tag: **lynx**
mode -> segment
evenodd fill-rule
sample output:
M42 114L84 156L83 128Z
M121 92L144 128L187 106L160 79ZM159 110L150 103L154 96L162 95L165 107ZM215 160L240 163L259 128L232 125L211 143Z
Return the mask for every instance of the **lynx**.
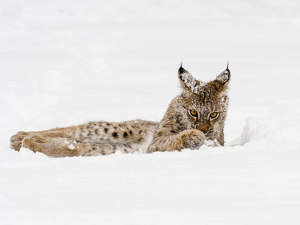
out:
M181 65L178 71L178 76L182 92L172 100L161 122L154 122L142 120L135 120L123 122L90 122L85 124L63 128L56 128L44 131L34 132L19 132L10 139L12 149L19 151L22 146L36 152L40 152L52 157L79 156L87 156L106 155L114 153L118 150L124 153L133 153L139 151L147 153L170 151L186 149L199 149L205 141L209 141L215 145L219 145L224 146L224 127L229 100L227 93L231 74L228 68L215 78L216 79L207 83L196 79L186 70Z

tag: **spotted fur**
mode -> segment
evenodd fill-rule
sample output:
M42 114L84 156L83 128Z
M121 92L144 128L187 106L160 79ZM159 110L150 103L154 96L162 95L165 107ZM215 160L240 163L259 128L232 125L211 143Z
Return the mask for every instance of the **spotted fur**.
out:
M160 123L142 120L137 120L121 122L92 122L82 125L63 128L56 128L44 131L34 132L19 132L11 137L11 147L18 152L22 146L36 152L41 152L49 156L55 157L108 155L114 153L118 150L125 153L132 153L139 151L150 153L158 151L171 151L185 149L183 148L198 149L207 140L211 140L217 145L224 146L224 125L227 113L229 99L227 95L229 81L231 76L228 68L215 78L216 79L207 83L197 80L187 71L181 66L178 71L178 75L182 90L181 94L175 97L171 102L163 118Z

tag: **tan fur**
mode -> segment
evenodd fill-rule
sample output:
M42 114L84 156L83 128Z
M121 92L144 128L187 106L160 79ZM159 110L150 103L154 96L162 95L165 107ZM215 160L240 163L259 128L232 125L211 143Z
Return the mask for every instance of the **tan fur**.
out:
M114 153L119 150L125 153L133 153L140 150L149 153L157 151L171 151L185 149L183 148L198 149L207 140L213 141L217 144L224 145L224 125L227 113L228 101L227 91L230 78L230 71L227 69L223 72L214 80L207 83L197 80L186 70L180 67L178 74L182 89L182 93L174 98L171 102L161 122L160 123L141 120L126 121L117 123L99 122L92 122L85 124L63 128L56 128L44 131L34 132L19 132L11 137L11 147L18 152L22 146L36 152L40 152L53 157L106 155ZM192 116L190 110L197 111L197 116ZM215 119L210 116L214 111L218 115Z

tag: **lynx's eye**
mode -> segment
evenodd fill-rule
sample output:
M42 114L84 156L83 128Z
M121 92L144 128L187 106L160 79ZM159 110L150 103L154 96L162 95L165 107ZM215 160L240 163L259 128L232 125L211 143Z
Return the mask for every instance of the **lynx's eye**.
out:
M216 119L219 115L219 113L218 112L214 112L210 114L210 118L212 119Z
M197 117L198 116L198 112L195 110L189 110L190 115L194 117Z

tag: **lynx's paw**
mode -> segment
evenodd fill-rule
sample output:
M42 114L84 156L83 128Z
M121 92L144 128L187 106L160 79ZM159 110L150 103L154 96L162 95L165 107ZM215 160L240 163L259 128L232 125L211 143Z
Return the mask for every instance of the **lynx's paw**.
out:
M19 132L15 135L14 135L10 138L11 148L17 151L19 151L22 146L22 142L25 137L30 133L26 132Z
M46 142L45 138L39 137L40 136L36 136L32 137L27 137L23 139L22 143L22 147L28 148L29 149L33 151L34 152L43 152L44 148L44 143Z
M43 143L47 142L46 141L46 139L44 137L33 134L35 133L23 132L19 132L15 135L14 135L10 138L11 148L17 151L20 151L20 148L23 147L30 149L35 152L37 151L41 151L42 148L43 150Z
M178 134L178 135L172 144L172 148L175 150L179 150L187 148L194 150L195 149L199 149L205 140L205 136L203 132L202 132L198 130L194 129L192 130L186 130Z

